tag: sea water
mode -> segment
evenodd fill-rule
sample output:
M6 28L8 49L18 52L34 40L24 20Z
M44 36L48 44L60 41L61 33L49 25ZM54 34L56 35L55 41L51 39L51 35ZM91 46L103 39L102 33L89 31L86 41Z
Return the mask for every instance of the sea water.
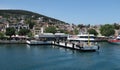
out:
M104 43L99 43L100 47L100 49L98 51L94 52L84 52L68 49L57 46L51 45L40 45L32 46L25 44L0 44L0 70L120 70L120 45L111 44L103 42Z

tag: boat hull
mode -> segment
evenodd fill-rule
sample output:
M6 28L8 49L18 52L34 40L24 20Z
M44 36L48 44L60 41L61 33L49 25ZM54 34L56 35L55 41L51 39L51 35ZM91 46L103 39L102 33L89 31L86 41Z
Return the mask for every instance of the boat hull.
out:
M26 41L27 44L32 45L47 45L52 44L52 41L40 41L33 40L29 41Z
M83 43L75 45L81 49L79 50L86 51L94 51L99 50L99 45L95 45L95 43L90 43L90 45L86 44L86 42Z
M95 51L99 49L99 46L85 46L80 49L83 51Z
M120 44L120 40L108 40L109 43L116 44Z

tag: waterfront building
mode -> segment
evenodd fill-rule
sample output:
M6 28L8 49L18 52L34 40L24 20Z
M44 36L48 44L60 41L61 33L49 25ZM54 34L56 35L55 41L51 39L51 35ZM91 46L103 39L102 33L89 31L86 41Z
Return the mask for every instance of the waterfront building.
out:
M66 41L68 36L67 34L63 33L55 33L54 36L55 34L55 39L58 41L62 40L60 41Z

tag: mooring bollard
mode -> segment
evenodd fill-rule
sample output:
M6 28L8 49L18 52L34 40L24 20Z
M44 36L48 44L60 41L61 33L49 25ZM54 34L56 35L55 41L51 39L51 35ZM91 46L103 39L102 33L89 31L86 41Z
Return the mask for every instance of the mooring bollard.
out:
M55 46L55 42L54 40L54 44Z
M73 42L72 45L73 50L75 45Z
M67 47L67 42L65 42L65 47Z
M59 46L59 42L58 40L58 44Z

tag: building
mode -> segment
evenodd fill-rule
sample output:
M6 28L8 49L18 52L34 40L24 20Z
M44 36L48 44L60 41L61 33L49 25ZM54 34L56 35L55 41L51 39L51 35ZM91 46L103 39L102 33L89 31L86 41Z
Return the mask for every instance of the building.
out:
M43 33L43 27L42 29L40 24L36 24L35 26L34 24L33 31L33 35L40 35L38 34Z
M0 18L0 23L7 23L7 19L5 18Z
M0 17L0 31L5 32L7 24L8 24L7 19L2 17L1 15Z
M28 24L18 23L16 24L8 24L8 27L12 27L16 29L18 31L20 31L20 29L29 29L29 25Z

